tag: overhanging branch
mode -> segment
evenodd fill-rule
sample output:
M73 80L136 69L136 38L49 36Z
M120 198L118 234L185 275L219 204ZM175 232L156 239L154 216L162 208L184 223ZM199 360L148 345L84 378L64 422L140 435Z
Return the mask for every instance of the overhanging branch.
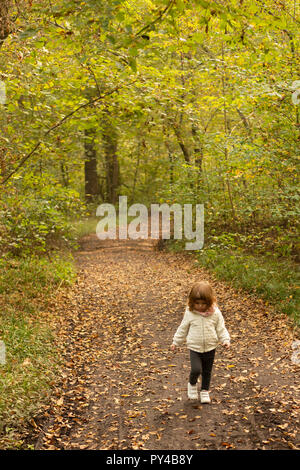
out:
M137 37L144 33L150 29L152 25L160 21L172 8L175 2L175 0L170 0L169 2L163 10L161 10L156 18L148 24L146 25L138 31L135 35L135 37Z
M68 119L83 108L90 106L110 95L111 95L117 91L124 86L120 86L116 87L112 90L104 94L100 95L93 99L88 101L85 103L79 106L70 112L61 119L44 133L43 138L47 137L49 134L59 127ZM3 185L21 168L24 164L36 151L40 146L43 140L39 140L31 151L23 157L19 163L14 170L3 179L0 184Z

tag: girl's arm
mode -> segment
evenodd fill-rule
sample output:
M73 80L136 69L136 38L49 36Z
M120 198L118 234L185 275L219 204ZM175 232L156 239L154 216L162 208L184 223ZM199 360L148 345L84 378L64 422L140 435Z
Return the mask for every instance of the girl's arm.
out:
M219 340L222 344L226 343L230 343L230 336L228 330L226 329L224 319L222 314L220 310L218 310L218 318L216 328L217 335Z
M190 315L187 309L186 310L183 319L176 332L173 338L173 345L178 346L182 345L185 340L189 330L190 324Z

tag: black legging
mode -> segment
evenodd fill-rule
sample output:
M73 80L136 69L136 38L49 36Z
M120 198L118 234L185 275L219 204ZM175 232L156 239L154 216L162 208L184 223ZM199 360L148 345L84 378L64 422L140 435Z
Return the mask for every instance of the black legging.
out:
M210 381L211 377L211 373L213 365L215 353L215 349L207 352L201 353L191 350L190 351L191 370L190 374L189 381L191 385L196 385L198 377L202 374L202 379L201 390L209 390Z

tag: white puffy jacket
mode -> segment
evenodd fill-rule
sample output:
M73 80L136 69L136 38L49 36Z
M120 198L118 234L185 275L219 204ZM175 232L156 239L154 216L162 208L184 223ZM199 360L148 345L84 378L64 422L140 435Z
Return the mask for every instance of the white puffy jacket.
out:
M187 307L182 321L175 334L172 342L177 346L181 346L184 342L186 340L187 347L192 350L198 352L207 352L216 348L219 342L223 343L230 340L230 336L225 326L224 319L221 312L215 304L213 313L209 316L205 316L195 311L192 311Z

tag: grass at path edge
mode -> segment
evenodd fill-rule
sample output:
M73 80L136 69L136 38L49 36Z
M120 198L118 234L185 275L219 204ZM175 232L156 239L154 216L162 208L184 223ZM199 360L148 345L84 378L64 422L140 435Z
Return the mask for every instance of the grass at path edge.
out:
M0 449L23 449L23 439L24 429L48 399L52 384L60 365L60 358L55 346L55 337L53 322L54 318L49 303L55 301L55 293L58 288L72 284L76 275L72 257L70 253L57 252L51 256L18 258L7 257L0 260L0 340L4 341L6 348L6 364L0 364Z
M269 257L251 255L240 249L230 249L214 247L215 248L205 248L201 250L195 250L194 257L196 263L206 268L215 275L218 279L228 282L234 287L256 295L272 306L276 312L283 313L289 316L293 321L296 327L300 327L299 294L299 279L300 271L299 266L287 260L281 260ZM174 241L168 240L166 244L168 250L173 251L184 251L184 244L182 240Z

